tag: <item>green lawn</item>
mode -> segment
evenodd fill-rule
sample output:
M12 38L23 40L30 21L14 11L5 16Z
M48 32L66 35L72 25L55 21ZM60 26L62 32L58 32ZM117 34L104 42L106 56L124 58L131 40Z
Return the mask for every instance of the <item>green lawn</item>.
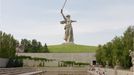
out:
M89 53L94 52L98 49L96 48L98 47L94 46L81 45L71 44L63 44L59 45L52 45L48 46L49 51L52 53Z

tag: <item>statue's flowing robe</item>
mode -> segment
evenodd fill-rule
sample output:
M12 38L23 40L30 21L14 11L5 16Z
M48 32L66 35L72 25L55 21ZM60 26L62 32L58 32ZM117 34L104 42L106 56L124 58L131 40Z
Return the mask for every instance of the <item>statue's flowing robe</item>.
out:
M73 43L74 42L73 31L72 24L71 24L72 22L73 21L67 18L66 19L65 25L66 23L64 30L65 28L65 35L64 40L68 43Z

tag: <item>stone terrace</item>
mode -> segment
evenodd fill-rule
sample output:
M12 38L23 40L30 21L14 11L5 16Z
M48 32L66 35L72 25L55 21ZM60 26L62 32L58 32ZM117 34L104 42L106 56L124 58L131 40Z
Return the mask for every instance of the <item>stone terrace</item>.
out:
M40 71L34 68L30 68L26 67L28 68L0 68L0 75L30 75L42 73L44 71Z

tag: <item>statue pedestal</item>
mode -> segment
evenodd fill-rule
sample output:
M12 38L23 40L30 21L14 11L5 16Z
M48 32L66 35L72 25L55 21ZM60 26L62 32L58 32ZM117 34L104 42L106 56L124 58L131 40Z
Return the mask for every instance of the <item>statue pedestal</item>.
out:
M64 45L74 45L76 44L71 42L69 43L65 42L67 43L61 43Z

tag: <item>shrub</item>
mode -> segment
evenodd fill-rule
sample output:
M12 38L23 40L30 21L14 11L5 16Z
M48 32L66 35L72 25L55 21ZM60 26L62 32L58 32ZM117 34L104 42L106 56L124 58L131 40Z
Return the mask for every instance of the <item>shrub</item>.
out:
M23 65L23 59L20 58L16 56L17 57L11 58L10 58L8 63L7 66L8 68L13 67L22 67Z

